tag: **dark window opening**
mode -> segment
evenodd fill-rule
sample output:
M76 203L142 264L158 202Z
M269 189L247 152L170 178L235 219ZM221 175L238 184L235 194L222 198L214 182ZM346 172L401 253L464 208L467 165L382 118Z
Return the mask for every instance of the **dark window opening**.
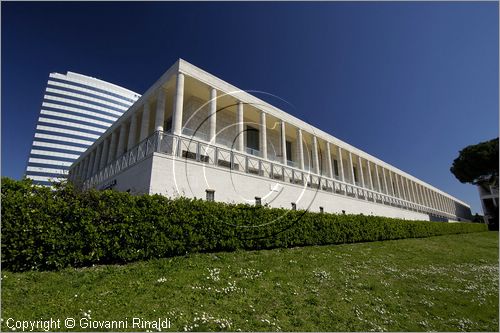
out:
M292 145L290 141L286 141L286 152L287 160L291 161L292 159Z
M296 210L296 203L291 203L292 209L292 210Z
M261 198L259 197L255 197L255 205L257 206L261 206Z
M172 119L171 117L167 119L164 122L164 132L171 132L172 128Z
M212 202L215 200L215 192L216 191L207 189L206 192L206 200Z
M339 176L339 170L338 163L336 159L334 159L333 162L334 166L334 170L335 176Z
M259 130L250 126L247 126L247 132L246 130L247 136L247 142L246 146L251 149L256 150L258 151L260 147L259 146L259 140L260 142L259 135Z

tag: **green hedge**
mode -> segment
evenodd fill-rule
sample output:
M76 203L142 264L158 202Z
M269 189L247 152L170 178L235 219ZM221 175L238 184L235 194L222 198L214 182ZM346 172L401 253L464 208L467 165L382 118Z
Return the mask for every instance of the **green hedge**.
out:
M123 263L152 258L174 256L194 252L230 251L238 249L260 249L384 240L483 231L488 230L484 224L409 221L373 216L324 214L212 202L185 198L171 199L157 195L132 196L127 193L112 191L94 191L78 192L71 185L60 186L54 191L33 185L29 180L16 181L2 177L2 268L15 271L60 269L69 266L75 267L107 263Z

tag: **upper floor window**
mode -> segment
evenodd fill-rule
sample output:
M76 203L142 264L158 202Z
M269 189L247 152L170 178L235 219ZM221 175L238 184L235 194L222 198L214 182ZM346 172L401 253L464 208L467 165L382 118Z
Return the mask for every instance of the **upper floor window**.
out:
M259 130L253 127L249 126L247 126L246 137L247 137L247 141L246 146L251 149L256 150L258 151L260 147L259 146L260 141L259 134Z

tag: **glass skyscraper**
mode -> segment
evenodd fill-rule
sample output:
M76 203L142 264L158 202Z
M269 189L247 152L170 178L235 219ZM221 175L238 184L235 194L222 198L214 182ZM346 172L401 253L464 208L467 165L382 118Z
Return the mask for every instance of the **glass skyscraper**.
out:
M71 72L64 74L50 73L41 109L36 127L32 146L27 164L26 177L30 178L38 185L50 185L52 181L58 181L67 178L68 171L71 164L98 138L141 96L137 93L116 85L91 77Z

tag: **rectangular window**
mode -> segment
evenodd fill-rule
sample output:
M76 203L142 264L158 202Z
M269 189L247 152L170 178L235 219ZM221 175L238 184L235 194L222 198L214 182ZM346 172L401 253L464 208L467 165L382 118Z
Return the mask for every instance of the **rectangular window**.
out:
M286 150L287 160L291 161L292 159L292 145L290 141L286 141Z
M356 182L358 182L357 168L354 166L353 165L354 180Z
M259 130L250 126L247 126L246 137L247 135L247 145L246 143L247 148L253 149L258 151L260 147L259 142L260 141L259 134Z
M215 191L213 190L208 190L207 188L206 193L206 200L212 202L215 200Z
M172 126L172 117L169 118L164 121L164 132L171 132Z
M338 163L336 159L334 159L333 162L334 166L334 170L335 176L339 176L339 170Z
M259 197L255 197L255 205L257 206L261 206L261 198Z

